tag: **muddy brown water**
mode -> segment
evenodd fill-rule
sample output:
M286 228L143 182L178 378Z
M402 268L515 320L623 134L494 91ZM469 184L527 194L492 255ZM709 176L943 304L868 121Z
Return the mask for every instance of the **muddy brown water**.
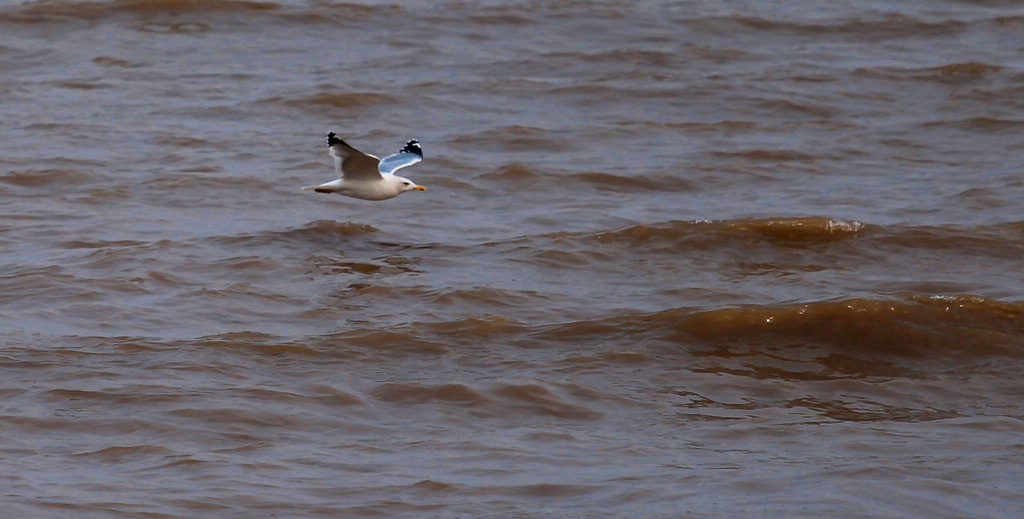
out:
M1024 477L1024 176L1024 10L1011 2L363 2L119 0L0 2L0 500L6 517L808 517L1017 517L1023 513ZM365 152L384 155L417 137L426 160L402 173L429 189L377 203L298 191L334 175L324 136L331 129Z

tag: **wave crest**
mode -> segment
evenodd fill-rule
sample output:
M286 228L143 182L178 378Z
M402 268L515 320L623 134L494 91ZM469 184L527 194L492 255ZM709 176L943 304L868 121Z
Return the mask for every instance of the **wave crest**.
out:
M866 227L863 223L851 220L841 220L824 217L797 217L793 218L771 218L718 221L678 221L649 225L639 225L619 230L602 232L592 235L595 239L607 243L622 242L635 245L653 242L666 242L674 246L692 246L696 242L713 238L742 237L740 238L761 237L774 241L795 242L825 242L841 240L856 236Z
M984 357L993 355L1016 357L1024 356L1019 337L1024 336L1024 302L1008 302L972 295L941 296L909 295L898 300L856 298L833 301L783 305L758 305L706 310L675 308L648 314L639 314L555 325L537 336L556 341L578 341L593 337L628 337L630 341L659 341L697 346L742 346L758 348L828 347L832 353L837 349L847 355L888 355L907 358L932 359L950 356Z

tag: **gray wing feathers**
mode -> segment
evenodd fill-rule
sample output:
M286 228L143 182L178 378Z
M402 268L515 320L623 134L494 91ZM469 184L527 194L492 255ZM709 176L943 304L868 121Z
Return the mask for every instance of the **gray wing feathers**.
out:
M356 180L372 180L381 178L378 168L379 159L374 156L362 153L335 136L331 131L328 135L329 152L334 159L336 171L340 178Z
M380 160L378 168L381 173L387 173L391 174L400 169L417 163L421 161L423 157L422 149L417 140L414 139L409 141L403 149L396 153L387 156Z

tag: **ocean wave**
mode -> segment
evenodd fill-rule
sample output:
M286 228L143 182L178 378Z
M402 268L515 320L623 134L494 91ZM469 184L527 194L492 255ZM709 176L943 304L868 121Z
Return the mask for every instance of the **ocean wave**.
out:
M520 163L511 163L499 167L491 171L481 174L478 178L514 181L519 181L543 175L538 169L531 165Z
M378 229L366 224L362 224L324 220L318 220L309 223L302 227L280 231L265 231L260 233L228 236L218 236L207 239L218 244L232 246L248 246L259 247L271 244L314 244L326 247L336 247L343 243L378 232Z
M770 19L756 16L738 16L694 18L683 21L688 27L704 32L722 32L753 31L806 36L838 35L859 38L901 38L951 36L960 33L969 27L970 23L954 20L930 22L904 15L892 14L879 19L868 20L862 19L842 19L830 21L806 22Z
M858 352L871 352L925 358L935 355L962 353L973 355L994 354L1017 356L1024 354L1019 345L1024 332L1024 304L1010 303L970 296L915 296L904 300L856 299L781 306L766 306L715 310L693 314L682 322L671 325L672 329L695 338L714 341L746 340L755 344L766 342L778 344L828 345L854 349Z
M797 161L813 161L827 158L823 156L810 154L788 149L774 150L754 149L752 150L721 152L711 152L711 155L720 158L737 158L754 161L782 162Z
M946 128L976 132L996 134L1006 133L1016 135L1020 133L1024 127L1024 120L987 117L974 117L972 118L931 121L919 124L918 127L927 129L934 128Z
M905 358L925 359L990 356L1024 357L1024 302L1007 302L978 296L962 295L944 296L909 294L902 297L887 299L852 298L832 301L771 305L753 305L714 309L675 308L651 313L626 315L594 320L551 325L533 336L555 342L582 342L598 338L615 341L627 339L633 343L660 341L696 347L714 346L761 348L829 347L822 355L840 352L845 355L888 355Z
M335 4L316 2L309 6L297 6L259 0L124 0L102 1L40 0L0 10L0 23L30 25L81 21L96 22L106 20L128 20L136 23L135 28L144 32L186 33L205 32L212 29L211 25L202 21L219 14L230 17L231 23L245 23L255 15L272 16L286 23L341 25L345 25L374 16L396 16L403 10L397 5L368 5L346 2ZM179 21L183 17L195 21ZM173 17L175 21L167 22Z
M401 102L398 98L388 95L370 92L349 92L323 91L315 94L290 97L274 97L261 100L260 103L267 104L280 104L320 113L326 108L332 108L348 110L363 110L377 107L384 105L397 104Z
M745 248L760 243L785 247L840 242L855 238L864 242L859 250L868 251L892 250L892 247L938 250L997 258L1010 258L1024 256L1024 221L971 227L954 225L940 226L887 225L867 224L859 221L824 217L769 217L731 220L672 221L637 225L588 233L559 233L523 238L540 242L553 240L575 242L584 250L593 249L595 242L599 248L624 246L643 249L648 252L668 252L698 249L703 250L734 247L741 243Z
M524 151L528 152L547 151L564 151L572 147L570 141L558 136L558 132L535 127L512 125L459 136L452 139L450 144L477 149L495 149L507 151Z
M370 392L370 396L379 401L409 405L431 403L472 407L476 416L503 416L511 413L524 416L532 415L571 420L592 420L600 418L603 414L583 404L581 400L600 399L584 391L572 391L572 387L562 387L537 383L503 384L495 387L477 388L457 383L432 384L420 383L388 383L380 386Z
M86 183L91 179L91 175L81 171L69 169L45 169L39 170L14 171L0 175L0 183L8 184L19 187L32 188L38 188L56 186L78 185Z
M567 180L579 182L601 189L627 192L642 190L665 192L684 192L696 190L696 186L693 182L677 176L660 174L646 174L638 176L619 175L602 172L585 172L576 173L562 177Z
M908 226L900 225L872 227L870 239L879 245L942 251L995 258L1018 258L1024 255L1024 222L1008 222L983 226Z
M561 59L591 63L631 63L645 67L669 67L678 65L686 58L677 52L673 52L638 49L620 49L594 53L572 52L573 53L560 52L547 54L541 57L548 59Z
M967 82L984 79L1004 71L1002 66L981 62L961 62L926 68L904 68L888 67L866 68L858 69L855 74L866 77L895 80L931 81L959 85Z
M760 107L777 113L811 117L822 119L830 119L835 117L839 112L838 108L807 103L808 102L797 102L786 99L766 99L757 103Z
M624 121L616 124L621 127L627 128L631 131L645 131L676 130L691 133L722 133L729 134L755 131L765 129L754 121L734 120L724 120L715 122L674 122L652 121Z
M477 178L513 183L522 186L524 181L530 179L535 185L547 187L556 182L560 185L586 185L597 189L621 192L646 191L671 192L684 192L696 190L694 182L677 175L657 174L625 175L596 171L569 173L542 170L536 166L520 163L509 163L482 174ZM539 178L549 182L536 182Z
M0 11L0 22L24 24L52 23L68 20L81 20L94 21L126 15L185 14L207 14L212 12L235 13L240 14L271 11L279 9L279 4L261 1L219 0L119 0L107 2L98 1L80 2L61 0L44 0L24 4Z
M621 243L632 245L650 245L688 247L700 241L733 237L745 239L760 237L775 241L796 242L822 242L842 240L856 236L866 228L866 224L851 220L842 220L823 217L795 217L791 218L771 218L711 221L675 221L656 224L638 225L622 229L593 233L589 237L602 243L610 244Z

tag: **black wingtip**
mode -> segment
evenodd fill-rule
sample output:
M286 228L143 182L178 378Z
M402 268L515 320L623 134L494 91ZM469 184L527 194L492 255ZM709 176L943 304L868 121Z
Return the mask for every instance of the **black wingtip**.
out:
M418 140L412 138L401 151L402 152L411 153L419 156L422 160L423 156L423 152Z
M329 147L333 146L336 144L346 144L342 139L337 138L336 134L333 131L328 133L328 138L327 142Z

